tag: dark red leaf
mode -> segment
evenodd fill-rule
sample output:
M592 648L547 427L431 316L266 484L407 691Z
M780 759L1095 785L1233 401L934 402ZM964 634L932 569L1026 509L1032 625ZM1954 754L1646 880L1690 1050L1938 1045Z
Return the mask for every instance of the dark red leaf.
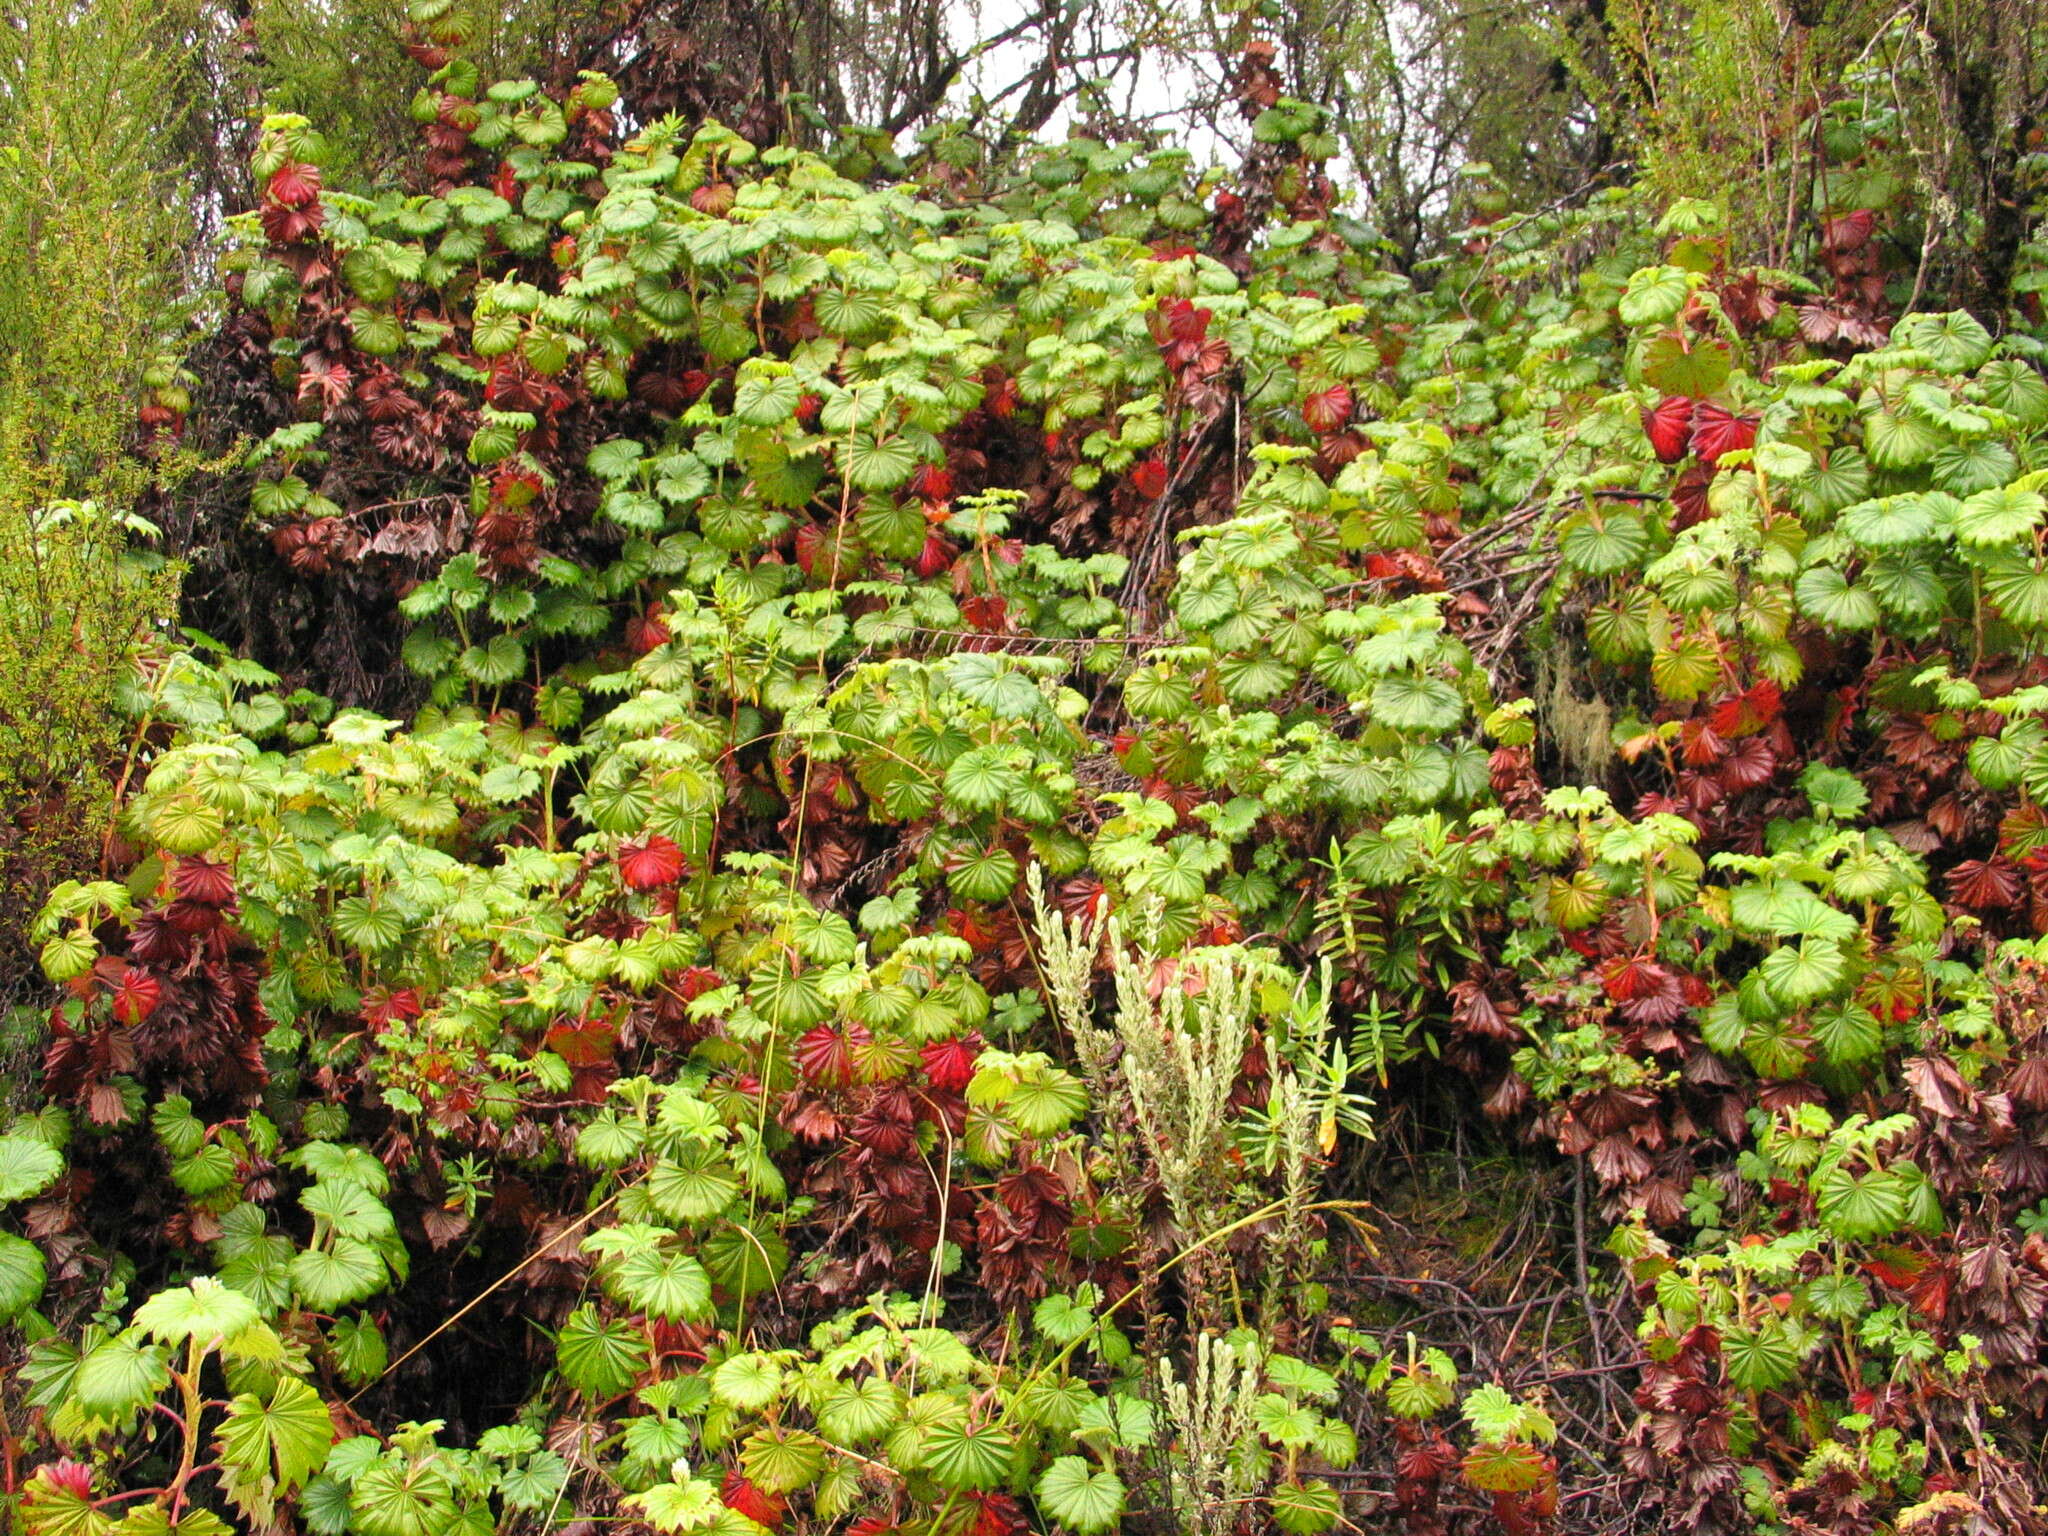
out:
M920 576L928 579L937 575L952 564L957 554L955 546L936 531L932 531L927 534L925 542L916 560L916 568Z
M1978 911L2009 908L2017 903L2024 884L2019 868L2002 855L1995 855L1987 860L1966 860L1956 865L1947 875L1954 900L1962 905Z
M228 905L234 898L233 873L227 865L201 856L189 856L178 859L172 871L172 883L179 896L193 902L218 907Z
M557 1024L547 1032L546 1046L573 1068L588 1068L611 1062L617 1047L617 1031L609 1020L586 1018Z
M843 1027L827 1024L816 1025L799 1037L792 1050L798 1068L809 1081L830 1087L843 1087L853 1080L856 1069L856 1053L872 1041L871 1031L856 1023Z
M1340 382L1306 396L1301 407L1304 420L1309 427L1318 434L1333 434L1349 420L1354 404L1352 393L1348 386Z
M1610 998L1617 1002L1625 1002L1654 994L1670 980L1669 975L1660 964L1643 956L1620 956L1605 963L1601 968L1603 986Z
M1764 737L1752 735L1730 743L1720 769L1720 781L1731 792L1759 787L1770 780L1776 766L1776 755Z

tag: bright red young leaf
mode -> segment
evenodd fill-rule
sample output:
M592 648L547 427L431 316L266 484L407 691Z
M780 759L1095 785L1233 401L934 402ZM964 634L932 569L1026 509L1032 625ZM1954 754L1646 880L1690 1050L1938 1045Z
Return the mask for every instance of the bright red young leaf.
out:
M268 196L276 203L288 208L302 209L317 201L322 183L319 168L307 163L288 162L274 171L267 185Z
M625 636L628 647L638 654L647 654L671 638L662 607L658 604L650 604L644 612L627 622Z
M1619 1003L1646 997L1657 992L1667 984L1669 977L1665 969L1654 961L1642 956L1618 956L1601 966L1602 984L1610 998Z
M686 861L679 846L670 839L659 834L649 834L645 838L622 843L617 856L622 879L629 888L638 891L648 891L672 883L682 875Z
M1688 398L1674 395L1665 397L1655 408L1645 408L1641 414L1643 428L1659 461L1668 464L1675 463L1684 457L1691 442L1696 402Z
M731 1469L725 1476L720 1496L727 1507L771 1530L779 1528L786 1511L786 1500L783 1496L766 1492L747 1480L738 1469Z
M916 558L916 568L920 577L928 579L934 577L951 565L957 554L955 546L936 531L928 533L922 549Z
M855 1078L858 1053L872 1042L872 1033L864 1026L852 1022L844 1027L828 1024L815 1025L798 1038L792 1050L798 1068L809 1081L828 1087L844 1087Z
M1001 633L1006 627L1007 601L1001 595L978 594L962 599L959 604L961 614L973 628L985 633Z
M927 463L919 466L912 476L909 487L912 494L924 501L937 503L948 501L954 493L954 484L952 472L944 466Z
M921 1048L920 1056L929 1080L938 1088L955 1091L963 1090L974 1076L976 1063L984 1042L978 1033L971 1032L955 1038L928 1043Z
M1760 419L1749 416L1737 416L1712 403L1702 402L1697 409L1692 437L1692 447L1702 461L1715 465L1725 453L1750 449L1754 444Z
M1165 492L1168 484L1168 472L1166 464L1158 457L1150 457L1139 462L1130 470L1129 481L1134 491L1144 500L1155 500Z
M385 1027L397 1022L418 1018L424 1009L416 989L410 987L394 989L383 986L374 986L362 993L361 1012L366 1022L375 1027Z
M112 991L112 1010L116 1019L124 1025L134 1026L150 1016L160 1003L162 988L157 978L137 968L127 967Z

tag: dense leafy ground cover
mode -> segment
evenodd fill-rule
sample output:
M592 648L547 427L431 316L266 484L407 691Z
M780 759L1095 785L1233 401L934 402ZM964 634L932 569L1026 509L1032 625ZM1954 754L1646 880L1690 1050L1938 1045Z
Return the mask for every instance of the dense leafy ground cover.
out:
M914 167L755 145L712 123L636 122L598 76L558 98L429 47L417 192L326 187L316 124L267 123L205 380L166 363L141 408L152 441L233 442L251 523L304 590L384 624L423 701L402 720L338 704L204 639L142 657L105 864L56 890L34 935L56 1002L41 1092L0 1138L0 1305L20 1344L4 1395L8 1484L28 1536L283 1529L402 1536L541 1527L963 1533L1136 1530L2034 1530L2048 1293L2047 813L2048 391L2024 317L1906 314L1857 123L1835 123L1807 275L1745 267L1709 203L1648 210L1629 192L1486 226L1424 286L1377 266L1370 233L1331 213L1323 125L1246 70L1261 150L1228 186L1173 149L1074 140L999 183L941 133ZM1354 1289L1389 1237L1370 1139L1418 1102L1521 1154L1511 1190L1577 1169L1568 1307L1532 1367Z

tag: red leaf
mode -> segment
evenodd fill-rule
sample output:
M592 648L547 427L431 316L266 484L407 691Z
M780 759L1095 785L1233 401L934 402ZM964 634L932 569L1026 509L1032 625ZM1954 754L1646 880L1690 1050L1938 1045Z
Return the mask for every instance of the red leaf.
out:
M1711 485L1713 470L1704 464L1693 464L1682 471L1669 495L1677 515L1672 525L1675 532L1708 520L1713 514L1708 501L1708 491Z
M961 600L959 606L962 615L974 629L991 634L1003 632L1006 626L1007 601L999 595L978 594Z
M818 551L826 538L825 530L815 523L805 522L797 528L794 542L796 562L806 575L812 574Z
M1906 1249L1886 1247L1878 1249L1862 1266L1865 1272L1886 1286L1901 1290L1907 1290L1913 1287L1924 1270L1927 1262L1925 1256Z
M689 197L690 204L697 212L716 218L721 218L732 209L736 200L736 188L730 183L721 181L709 183L693 190Z
M1164 308L1167 339L1183 344L1197 342L1205 337L1213 315L1209 309L1194 305L1190 299L1176 299Z
M693 1001L707 992L724 985L725 979L719 971L710 967L692 966L684 970L674 987L685 1002Z
M198 855L179 858L173 869L172 883L179 896L192 902L218 907L229 905L234 896L233 874L228 865Z
M1670 979L1663 967L1653 961L1641 956L1621 956L1607 962L1601 968L1603 985L1609 997L1618 1002L1647 997L1661 990Z
M311 164L288 162L274 171L267 185L268 195L274 202L287 208L302 209L317 201L321 184L319 169Z
M980 1034L971 1032L962 1036L930 1043L921 1048L920 1054L927 1076L935 1087L954 1091L963 1090L975 1074L975 1065L983 1045Z
M1760 418L1735 416L1715 404L1703 402L1698 406L1692 440L1693 449L1703 461L1711 464L1717 462L1723 454L1733 451L1746 450L1753 446Z
M1681 730L1681 751L1685 763L1697 767L1705 767L1717 763L1726 755L1729 745L1708 722L1698 719L1684 721Z
M645 655L670 639L671 635L665 621L665 614L659 604L650 604L648 608L627 623L625 634L627 644L636 654Z
M123 1024L132 1026L140 1023L154 1012L161 999L161 985L157 978L135 967L127 967L112 991L112 1010L116 1019Z
M747 1480L736 1468L727 1472L721 1490L721 1501L728 1507L763 1526L774 1529L779 1527L786 1511L786 1500L780 1495L768 1493Z
M1308 395L1301 406L1304 422L1318 434L1334 433L1350 419L1354 404L1352 393L1347 385L1340 382L1325 389Z
M659 834L649 834L645 839L623 843L619 849L618 860L622 878L627 886L636 891L648 891L674 882L682 874L685 862L681 849L670 839Z
M954 489L952 472L943 466L923 463L914 473L910 482L910 491L923 501L936 503L948 501L952 496Z
M1774 722L1782 711L1782 696L1778 684L1767 678L1716 705L1711 717L1713 728L1722 737L1733 739L1748 735Z
M366 1022L376 1027L385 1027L395 1022L418 1018L424 1009L416 989L410 987L394 989L377 985L362 993L361 1012Z
M1832 254L1843 254L1859 249L1867 243L1874 229L1875 213L1869 209L1860 209L1822 222L1822 247Z
M805 1077L824 1086L846 1086L855 1076L857 1052L872 1042L872 1033L855 1022L842 1028L827 1024L815 1026L800 1036L792 1049L796 1064Z
M1659 461L1668 464L1675 463L1684 457L1693 436L1695 401L1683 396L1667 396L1656 407L1644 409L1641 414L1643 428Z
M1144 500L1155 500L1165 492L1169 479L1167 467L1163 461L1156 457L1150 457L1137 463L1130 471L1129 480L1134 491Z
M1016 1500L1004 1494L969 1495L982 1506L972 1531L972 1536L1021 1536L1030 1529Z
M2022 877L2017 867L2001 854L1986 860L1967 860L1956 865L1948 874L1952 894L1957 902L1974 910L2009 909L2018 901L2022 888Z
M1720 782L1731 792L1757 787L1769 781L1776 767L1776 754L1764 737L1751 735L1730 744L1720 770Z
M52 1487L82 1499L91 1498L91 1469L88 1464L70 1459L61 1459L53 1463L44 1464L36 1469L35 1477Z
M617 1045L617 1032L607 1019L580 1019L558 1024L548 1031L545 1042L547 1047L573 1068L591 1068L611 1061Z
M916 568L919 576L928 579L934 577L951 565L957 553L953 544L934 530L928 533L923 547L917 557Z

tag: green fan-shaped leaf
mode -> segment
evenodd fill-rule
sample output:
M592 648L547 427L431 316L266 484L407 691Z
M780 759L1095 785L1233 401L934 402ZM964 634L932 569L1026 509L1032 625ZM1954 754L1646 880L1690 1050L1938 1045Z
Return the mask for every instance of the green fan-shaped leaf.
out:
M1586 575L1599 576L1615 574L1637 563L1649 547L1649 535L1639 515L1622 509L1605 513L1584 512L1567 521L1560 532L1559 549L1563 561Z
M1061 1456L1049 1463L1036 1484L1037 1502L1061 1524L1086 1536L1115 1529L1124 1514L1127 1488L1109 1468L1096 1469L1081 1456Z
M1812 566L1800 575L1795 590L1801 608L1816 621L1832 628L1848 630L1869 629L1878 622L1881 610L1876 596L1866 587L1852 583L1838 570L1830 565Z
M1450 683L1436 677L1396 675L1384 678L1374 685L1370 698L1370 707L1375 720L1397 729L1440 733L1455 728L1464 716L1462 697Z
M558 1366L565 1381L591 1399L604 1399L616 1395L632 1383L645 1365L648 1344L639 1331L622 1321L608 1321L593 1307L587 1305L577 1308L564 1323L556 1339Z
M879 437L865 433L857 433L839 445L837 462L844 477L855 488L868 491L889 491L903 485L917 468L920 456L914 443L899 437Z
M12 1234L0 1233L0 1322L11 1320L31 1308L41 1296L46 1282L46 1264L41 1252L33 1243Z
M298 1294L313 1310L331 1313L380 1291L387 1280L382 1257L366 1243L338 1236L329 1250L306 1250L297 1254L291 1262L291 1277Z
M1691 290L1692 275L1680 268L1669 265L1639 269L1631 276L1618 304L1618 313L1623 322L1630 325L1665 325L1675 318Z
M1870 463L1884 469L1904 469L1926 463L1947 440L1937 428L1917 416L1896 414L1881 410L1872 414L1865 422L1864 448Z
M703 1266L690 1255L644 1249L624 1255L610 1270L608 1288L636 1309L651 1316L672 1320L701 1318L709 1312L711 1295L710 1280Z
M994 847L973 852L953 865L948 872L948 883L955 894L962 899L976 901L997 901L1014 888L1021 869L1015 856L1003 847Z
M1952 311L1947 313L1910 315L1900 322L1894 336L1895 343L1926 352L1932 359L1937 370L1946 374L1961 374L1978 367L1990 356L1993 340L1986 328L1966 312Z
M296 1489L322 1468L336 1434L327 1406L313 1387L288 1375L279 1380L268 1401L247 1392L236 1397L230 1405L218 1437L222 1462L246 1472L270 1477L281 1490Z
M1725 1330L1722 1337L1722 1356L1729 1381L1740 1390L1748 1392L1766 1391L1784 1385L1798 1373L1800 1358L1798 1351L1781 1324L1767 1323L1755 1328L1733 1328Z
M196 1339L203 1344L235 1335L260 1319L257 1304L242 1293L204 1275L183 1286L166 1289L150 1297L137 1310L133 1322L152 1337L167 1344Z
M1841 514L1840 525L1843 532L1861 546L1884 549L1920 543L1933 536L1937 526L1934 510L1925 497L1917 494L1903 494L1869 500L1855 505Z
M743 1353L726 1358L712 1373L711 1385L714 1396L720 1401L744 1412L758 1412L772 1402L781 1391L786 1374L782 1366L769 1356L761 1353Z
M104 1340L84 1355L72 1380L72 1390L83 1410L99 1418L118 1419L149 1401L169 1385L170 1377L160 1346L140 1344L122 1335Z
M818 1406L817 1415L818 1428L832 1441L851 1446L860 1445L877 1438L895 1423L902 1413L903 1400L902 1391L884 1376L870 1376L857 1381L845 1382L834 1388Z
M739 420L753 426L764 427L776 426L794 416L802 393L799 381L791 374L768 375L749 369L740 379L735 389L733 414Z
M2009 545L2026 538L2041 526L2044 512L2048 512L2048 502L2038 493L2001 487L1972 494L1964 500L1955 520L1955 536L1963 543L1980 547Z
M57 1150L38 1138L17 1133L0 1136L0 1203L31 1198L45 1191L62 1172L63 1160Z
M923 1467L941 1487L957 1492L993 1488L1006 1478L1015 1444L1010 1434L999 1425L972 1426L962 1417L935 1424L925 1432Z
M1906 1223L1907 1211L1906 1191L1902 1180L1890 1170L1859 1173L1844 1163L1837 1163L1815 1180L1816 1211L1823 1225L1839 1236L1854 1240L1867 1240L1887 1236Z
M751 1484L769 1494L786 1494L812 1484L826 1468L825 1446L817 1436L801 1429L784 1426L769 1426L756 1431L740 1449L741 1466Z

